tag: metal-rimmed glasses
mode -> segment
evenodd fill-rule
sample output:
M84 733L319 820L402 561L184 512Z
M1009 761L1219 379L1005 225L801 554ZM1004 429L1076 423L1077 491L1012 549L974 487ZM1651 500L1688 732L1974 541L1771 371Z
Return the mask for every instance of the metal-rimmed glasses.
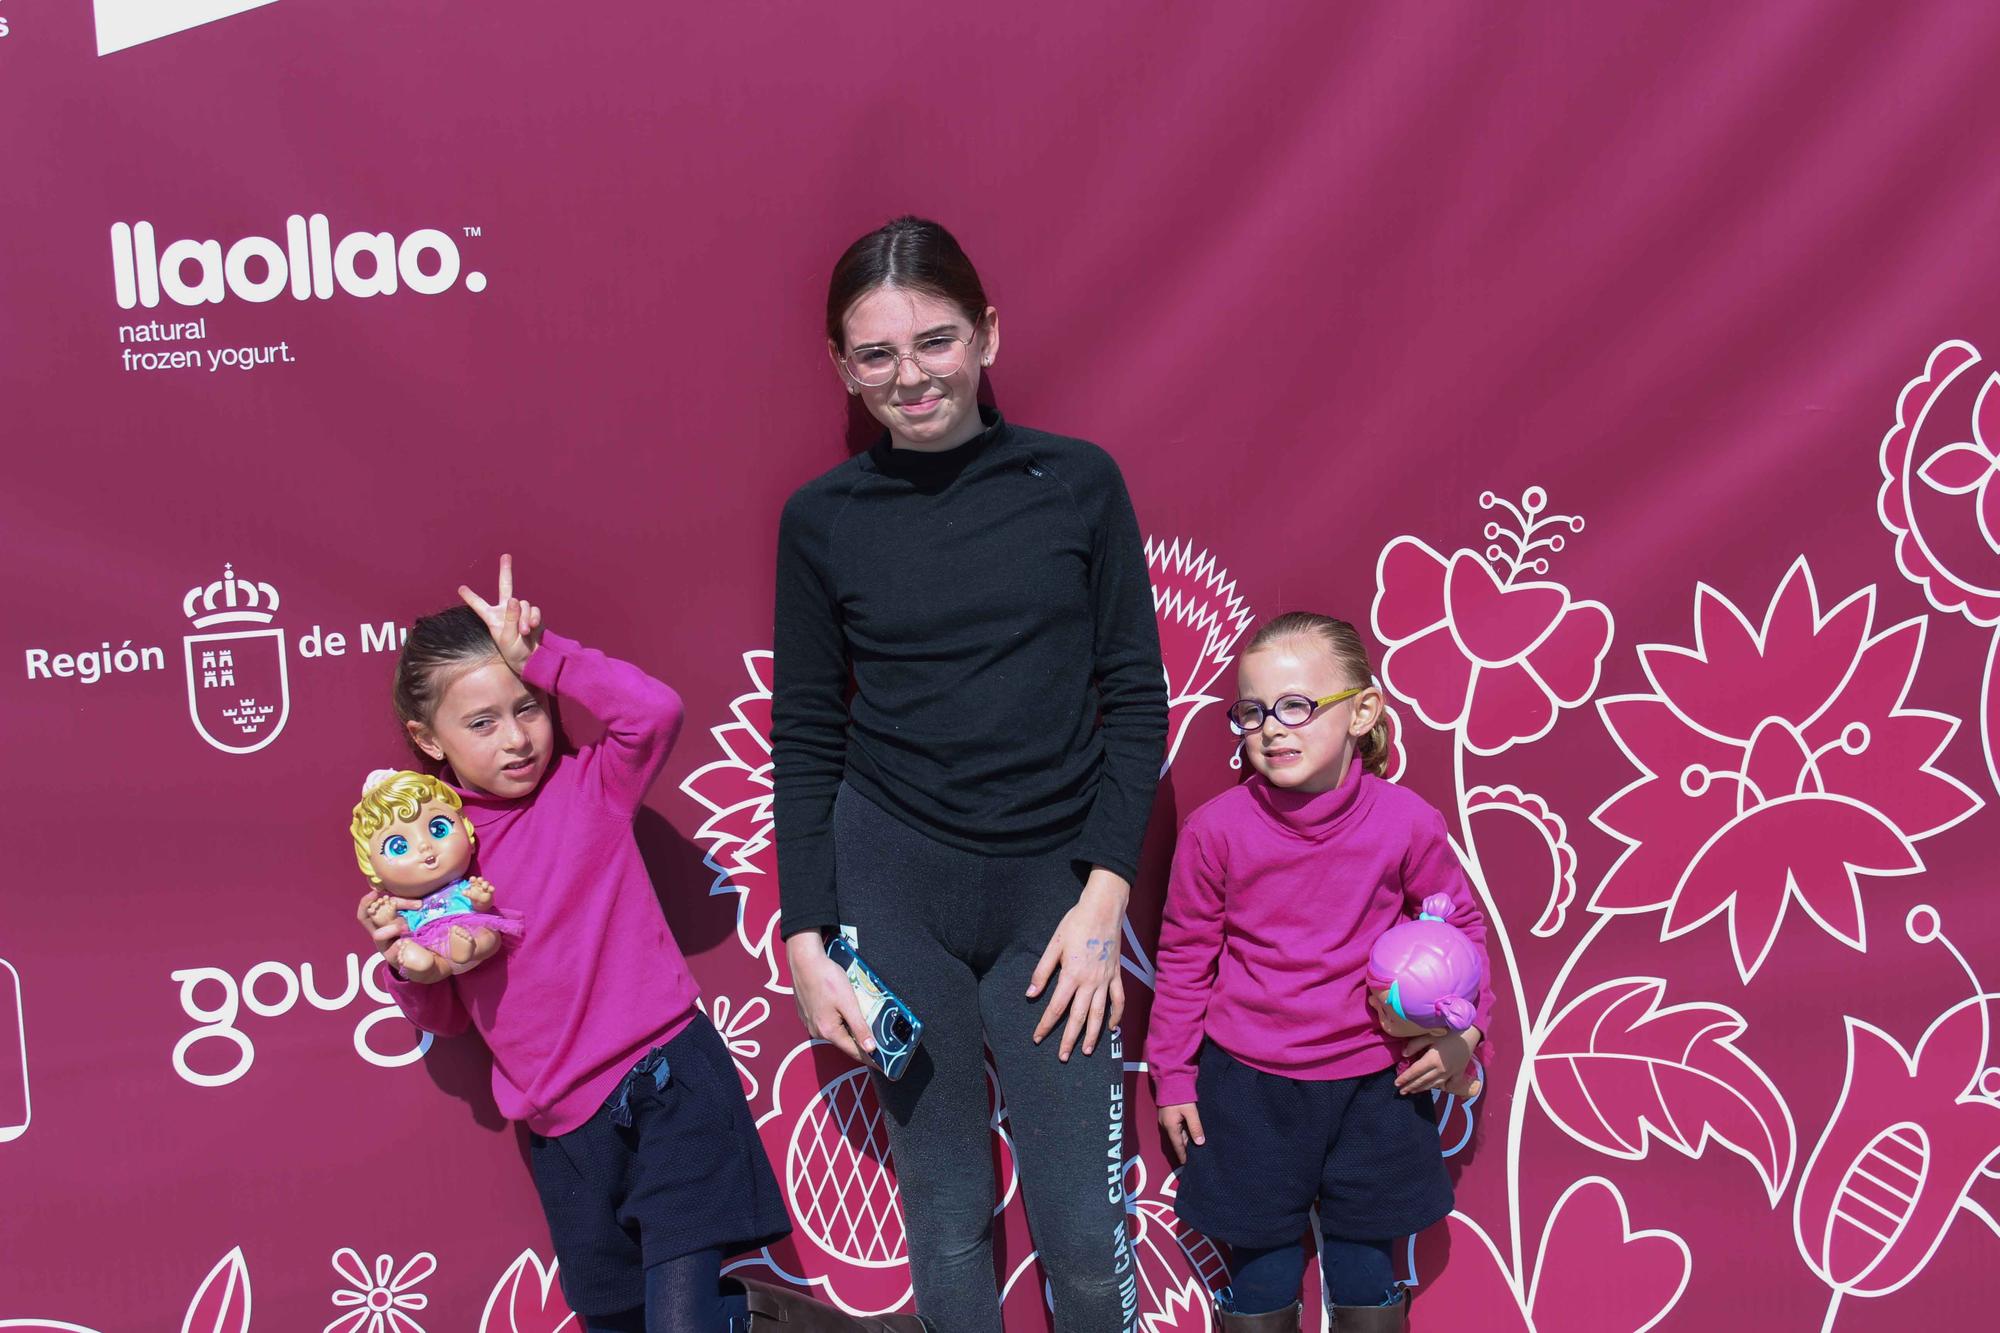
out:
M1312 720L1321 709L1358 695L1371 686L1363 685L1318 699L1300 694L1285 694L1267 706L1260 701L1248 698L1240 699L1231 704L1227 712L1227 718L1232 732L1240 737L1260 731L1268 715L1275 717L1281 725L1291 728L1302 727Z
M841 362L851 380L861 387L882 387L897 378L902 361L909 359L922 374L934 378L944 378L956 373L964 367L979 330L976 325L970 337L961 337L954 334L932 333L920 338L908 353L886 345L863 346L841 356Z

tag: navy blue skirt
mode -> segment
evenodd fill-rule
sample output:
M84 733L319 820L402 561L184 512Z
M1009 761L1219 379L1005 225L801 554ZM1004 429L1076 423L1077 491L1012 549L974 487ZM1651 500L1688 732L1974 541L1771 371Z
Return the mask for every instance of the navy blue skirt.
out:
M1264 1249L1298 1241L1307 1231L1311 1209L1317 1204L1324 1236L1357 1240L1382 1240L1413 1234L1446 1217L1453 1207L1453 1189L1439 1146L1433 1098L1427 1093L1404 1097L1396 1093L1394 1068L1345 1079L1318 1081L1293 1079L1253 1069L1210 1041L1198 1057L1197 1103L1206 1145L1189 1147L1176 1198L1177 1215L1204 1234L1235 1246Z
M698 1015L679 1034L641 1058L587 1123L555 1138L530 1135L530 1167L549 1225L564 1295L573 1311L588 1316L618 1313L644 1304L646 1266L707 1249L721 1249L726 1255L755 1248L790 1234L790 1222L727 1048L705 1015Z

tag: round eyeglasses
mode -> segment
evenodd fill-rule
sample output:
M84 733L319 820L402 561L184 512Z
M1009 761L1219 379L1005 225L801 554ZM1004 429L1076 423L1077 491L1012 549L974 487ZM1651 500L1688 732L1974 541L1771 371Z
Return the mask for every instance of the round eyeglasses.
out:
M1260 731L1268 715L1276 718L1281 725L1292 728L1304 726L1314 718L1321 709L1358 695L1370 686L1360 686L1318 699L1299 694L1285 694L1268 706L1257 700L1248 698L1240 699L1230 705L1226 715L1232 732L1240 736Z
M919 339L907 354L887 345L873 345L857 348L843 356L841 360L850 378L861 387L882 387L897 378L902 360L912 360L921 374L934 378L946 378L964 368L973 341L979 335L976 327L970 338L934 332Z

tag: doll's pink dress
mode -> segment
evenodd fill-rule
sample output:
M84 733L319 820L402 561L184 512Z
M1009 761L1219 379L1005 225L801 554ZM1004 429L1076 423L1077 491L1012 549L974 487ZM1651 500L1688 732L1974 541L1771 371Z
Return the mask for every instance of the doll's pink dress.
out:
M474 908L467 894L469 880L461 879L426 896L418 908L399 912L409 927L409 938L421 946L449 958L449 933L456 926L472 934L483 928L494 930L506 941L520 938L523 931L520 914L516 912L480 912Z

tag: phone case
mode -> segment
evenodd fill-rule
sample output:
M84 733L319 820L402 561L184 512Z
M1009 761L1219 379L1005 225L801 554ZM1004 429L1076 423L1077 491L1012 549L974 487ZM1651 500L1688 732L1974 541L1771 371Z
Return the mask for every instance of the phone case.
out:
M860 956L850 941L837 934L827 946L828 956L846 972L876 1046L871 1058L886 1077L892 1080L902 1077L921 1038L923 1024L903 1001L890 990Z

